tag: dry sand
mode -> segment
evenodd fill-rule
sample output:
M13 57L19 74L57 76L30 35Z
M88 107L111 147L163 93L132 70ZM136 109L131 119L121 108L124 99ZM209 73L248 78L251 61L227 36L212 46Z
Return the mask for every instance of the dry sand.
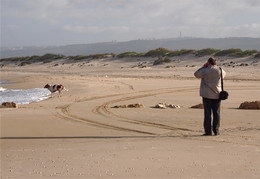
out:
M5 87L13 89L25 89L42 87L48 83L63 83L69 91L64 92L62 97L55 97L39 102L26 105L19 105L19 109L0 109L1 115L1 178L260 178L260 127L259 110L238 110L241 102L259 100L260 92L260 71L259 60L252 65L241 67L223 67L227 73L226 89L230 94L230 98L222 102L220 136L201 137L203 130L203 109L190 109L191 106L201 103L201 98L199 94L199 80L193 77L193 73L204 62L206 58L196 58L173 63L174 68L165 68L166 65L143 69L130 67L137 66L139 62L127 60L123 62L107 60L101 60L88 62L66 63L62 61L46 64L37 64L20 67L11 64L4 66L1 70L1 78L13 82ZM178 109L162 109L152 108L159 103L167 103L183 106ZM135 103L143 104L145 108L111 108L116 105L133 104ZM151 61L147 60L144 63L151 67ZM248 59L237 59L237 63L244 61ZM193 65L196 67L185 67Z

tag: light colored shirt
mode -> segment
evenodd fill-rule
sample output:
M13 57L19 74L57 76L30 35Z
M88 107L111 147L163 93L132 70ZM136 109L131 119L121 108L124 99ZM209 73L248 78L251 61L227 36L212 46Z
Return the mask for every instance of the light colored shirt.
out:
M198 69L194 74L194 76L201 79L200 90L200 96L210 99L219 99L219 93L221 90L221 72L219 67L215 65L214 65L207 67ZM222 73L223 79L225 76L225 72L222 68Z

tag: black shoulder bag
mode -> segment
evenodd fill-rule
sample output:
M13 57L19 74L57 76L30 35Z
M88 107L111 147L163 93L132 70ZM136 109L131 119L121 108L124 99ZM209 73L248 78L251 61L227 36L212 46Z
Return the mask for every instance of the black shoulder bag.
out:
M227 91L224 91L223 78L222 72L222 68L220 66L221 76L221 84L222 90L219 94L219 98L220 100L224 100L228 99L228 97L229 95Z

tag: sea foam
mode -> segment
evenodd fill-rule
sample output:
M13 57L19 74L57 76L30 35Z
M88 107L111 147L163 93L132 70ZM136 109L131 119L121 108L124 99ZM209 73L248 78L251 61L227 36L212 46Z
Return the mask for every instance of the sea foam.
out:
M0 86L0 104L2 104L4 102L14 102L18 104L28 104L32 102L35 102L43 100L49 98L50 92L48 89L44 88L23 89L18 89L20 90L14 89L7 89ZM4 85L3 80L1 80L0 84L2 85ZM1 83L2 81L2 84Z

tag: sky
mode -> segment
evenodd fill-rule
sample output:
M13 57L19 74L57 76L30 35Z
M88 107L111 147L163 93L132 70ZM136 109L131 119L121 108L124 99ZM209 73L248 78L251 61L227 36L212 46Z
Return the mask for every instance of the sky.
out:
M1 47L36 46L53 46L75 44L84 44L101 42L120 41L127 41L141 39L156 39L180 37L193 37L214 38L237 37L260 37L260 0L1 0Z

